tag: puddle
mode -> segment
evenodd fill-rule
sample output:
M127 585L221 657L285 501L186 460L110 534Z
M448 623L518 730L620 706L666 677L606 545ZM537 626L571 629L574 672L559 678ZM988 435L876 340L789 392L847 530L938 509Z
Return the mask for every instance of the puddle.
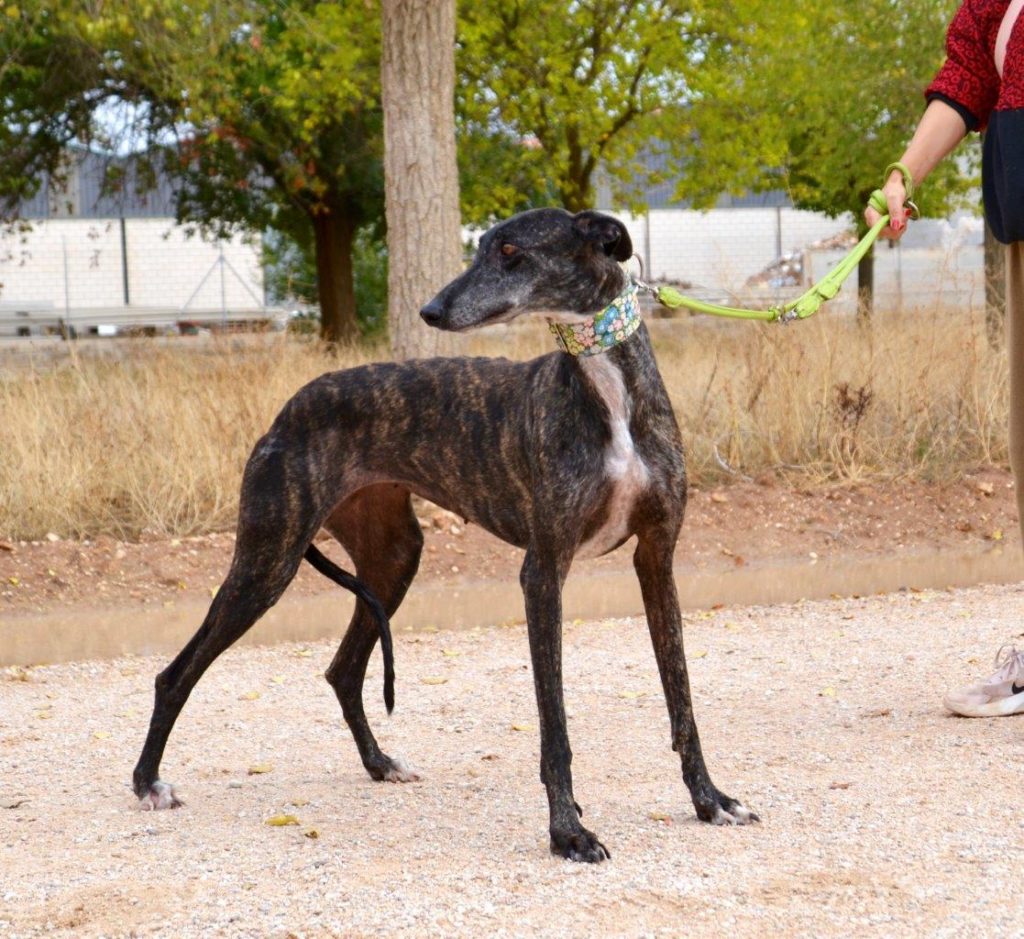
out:
M714 571L677 567L675 576L683 608L789 603L799 600L891 592L902 588L942 588L1019 581L1024 573L1018 551L999 548L959 554L925 553L862 559L841 558L777 563ZM0 628L0 666L40 664L113 657L125 654L176 654L200 625L209 601L177 605L173 608L58 612L20 617ZM392 624L394 631L483 627L524 621L523 601L517 578L510 581L414 586ZM240 642L250 644L341 638L354 604L349 594L283 598ZM639 588L631 570L570 576L563 594L564 620L629 616L643 614Z

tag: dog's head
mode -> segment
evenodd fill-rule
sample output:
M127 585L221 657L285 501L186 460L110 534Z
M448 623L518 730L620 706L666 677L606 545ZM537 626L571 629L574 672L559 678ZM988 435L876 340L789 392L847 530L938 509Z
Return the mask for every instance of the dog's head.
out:
M421 316L429 325L446 330L459 331L488 323L505 322L526 313L564 313L591 314L603 308L625 287L625 276L619 263L632 257L632 244L624 224L611 216L590 210L574 214L554 208L525 211L497 225L483 235L471 267L445 287L421 309Z

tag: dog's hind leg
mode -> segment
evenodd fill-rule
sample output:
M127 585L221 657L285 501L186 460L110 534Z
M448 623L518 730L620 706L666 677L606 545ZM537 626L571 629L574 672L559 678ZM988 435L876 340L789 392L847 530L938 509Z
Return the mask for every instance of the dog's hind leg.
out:
M214 599L201 627L166 669L158 675L155 684L155 703L147 738L133 776L133 790L147 808L174 808L181 804L170 785L158 779L159 766L168 737L180 712L196 683L216 658L236 641L272 606L291 580L301 558L301 552L266 566L250 566L250 559L237 553L230 572Z
M673 747L680 755L683 777L689 791L699 819L715 824L743 824L760 819L739 802L718 790L711 781L703 756L693 712L683 645L682 621L672 567L675 538L671 530L656 528L650 532L641 533L634 556L634 564L640 585L647 619L669 713Z
M389 617L398 609L417 571L423 542L423 537L406 488L393 484L378 484L358 491L335 509L325 526L349 553L355 567L356 575L382 603ZM381 751L367 721L363 708L362 691L367 664L379 634L378 624L365 604L359 600L345 636L325 676L338 697L345 720L353 735L363 764L373 779L397 782L412 781L419 778L417 774Z
M155 681L155 703L145 744L133 774L133 789L146 808L174 808L181 804L170 785L159 780L158 772L165 745L176 720L192 689L213 661L244 634L275 603L292 580L318 524L316 501L298 474L291 480L290 499L281 494L281 482L286 476L277 453L271 451L268 458L258 451L246 467L234 557L227 577L217 593L199 630Z

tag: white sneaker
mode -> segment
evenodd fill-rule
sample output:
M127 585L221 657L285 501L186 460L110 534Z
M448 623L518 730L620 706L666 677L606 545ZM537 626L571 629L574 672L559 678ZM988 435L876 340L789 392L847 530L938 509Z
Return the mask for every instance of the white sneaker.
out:
M1024 652L1019 652L1014 646L1003 646L997 654L995 661L997 671L986 681L950 692L944 698L944 705L950 712L967 717L984 717L1005 716L1024 712Z

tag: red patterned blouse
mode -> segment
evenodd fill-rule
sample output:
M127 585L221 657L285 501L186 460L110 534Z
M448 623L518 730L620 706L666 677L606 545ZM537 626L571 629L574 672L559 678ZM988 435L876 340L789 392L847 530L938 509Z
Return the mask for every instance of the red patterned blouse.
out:
M928 100L940 99L955 109L963 118L969 130L985 130L983 162L983 192L987 217L997 238L1005 243L1024 239L1024 14L1018 13L1020 5L1007 0L965 0L951 22L947 37L947 60L925 93ZM1001 79L996 66L996 46L1007 11L1017 15L1007 38L1005 29L1002 36L1006 42Z
M995 64L995 47L1000 27L1010 5L1010 0L965 0L950 25L947 37L947 60L925 93L928 99L941 98L958 110L964 117L969 129L984 129L992 111L1024 107L1024 20L1019 21L1010 36L1003 65L1004 79L1001 83Z

